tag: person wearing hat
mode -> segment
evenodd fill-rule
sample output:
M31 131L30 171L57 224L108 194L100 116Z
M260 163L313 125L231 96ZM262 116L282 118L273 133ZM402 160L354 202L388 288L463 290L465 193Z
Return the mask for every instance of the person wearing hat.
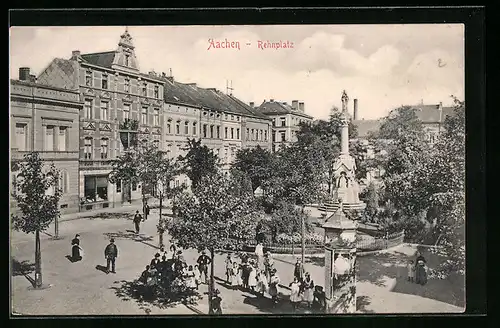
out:
M118 251L117 247L114 243L114 239L112 237L109 244L105 247L104 254L107 261L107 273L109 273L110 265L111 263L111 272L116 274L115 269L115 259L116 259L118 255Z
M208 282L208 266L211 262L211 259L206 255L206 251L203 250L197 260L197 262L199 266L200 275L202 279L202 282L207 284Z
M134 216L133 220L135 227L135 228L137 235L140 231L140 224L142 220L142 217L138 210L137 210L135 215Z
M155 257L151 260L150 266L156 268L157 270L160 268L158 268L160 261L160 255L161 254L157 253L153 256Z
M212 309L212 313L215 314L222 314L222 306L221 308L222 299L220 296L220 292L217 288L216 290L214 290L211 301Z
M80 246L80 238L79 240L80 235L78 234L76 234L74 240L73 238L71 242L72 248L72 261L75 262L75 261L79 261L82 259L83 251Z

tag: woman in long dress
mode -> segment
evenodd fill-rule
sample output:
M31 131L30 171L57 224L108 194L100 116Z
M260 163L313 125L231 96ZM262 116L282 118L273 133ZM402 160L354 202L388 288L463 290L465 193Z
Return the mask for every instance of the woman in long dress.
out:
M73 261L80 261L82 258L83 253L81 248L80 245L79 234L76 234L74 240L73 238L71 242L72 248L72 253L71 251Z
M193 290L197 288L197 286L195 278L195 273L192 265L189 265L189 266L186 273L186 287L189 289Z
M253 291L255 291L257 285L256 270L251 264L248 269L249 271L248 276L249 274L248 281L248 287Z
M301 301L300 292L300 283L297 277L294 277L294 279L292 283L290 283L290 291L291 289L290 297L290 301L292 305L293 310L295 311L298 307L299 302Z
M417 257L415 263L415 282L418 284L425 285L427 282L426 261L424 257L418 252L417 253Z
M307 303L307 304L310 309L314 298L314 283L312 279L311 278L309 273L305 273L305 278L303 282L303 289L304 293L303 295L304 299Z

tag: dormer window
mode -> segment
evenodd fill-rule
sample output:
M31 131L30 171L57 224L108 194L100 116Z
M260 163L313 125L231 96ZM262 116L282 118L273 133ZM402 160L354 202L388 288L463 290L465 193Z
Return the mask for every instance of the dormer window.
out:
M102 76L101 87L103 89L108 89L108 75L104 73Z
M85 76L85 85L88 86L92 86L92 71L86 71Z
M126 93L129 93L130 91L130 80L131 79L127 78L125 80L124 88Z
M159 97L159 87L160 86L156 85L154 87L154 98L158 99ZM186 109L187 111L187 108Z
M144 82L142 86L142 96L147 96L147 82Z
M125 54L125 66L129 66L130 64L130 56L129 54Z

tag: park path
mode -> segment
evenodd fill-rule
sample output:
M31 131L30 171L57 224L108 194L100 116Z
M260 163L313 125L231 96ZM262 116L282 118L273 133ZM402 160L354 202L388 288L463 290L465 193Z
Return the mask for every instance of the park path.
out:
M148 220L142 226L139 238L132 233L133 225L131 218L136 208L131 208L130 212L120 212L115 215L98 213L92 218L61 222L60 227L60 240L52 240L50 235L42 235L42 257L44 282L54 285L50 288L38 291L29 290L30 283L23 275L15 275L12 279L12 306L14 311L24 314L45 315L71 314L76 315L144 314L148 308L151 314L163 314L167 315L207 313L208 309L206 297L196 306L179 306L162 309L152 306L138 304L134 299L118 298L114 288L119 288L123 283L137 278L156 251L158 240L156 225L158 218L157 210L153 210ZM393 292L395 285L404 286L401 269L407 255L400 250L393 250L391 257L386 259L381 255L380 261L390 263L390 268L385 268L383 263L379 263L366 257L359 257L358 261L369 274L360 274L358 285L358 304L361 312L391 313L438 312L460 312L461 308L420 295L412 295L416 291ZM225 314L255 314L290 313L291 310L287 303L278 308L271 308L268 300L259 299L248 292L230 289L219 279L224 277L224 260L225 256L221 254L215 257L215 271L217 287L221 292ZM11 241L11 256L20 262L33 263L34 236L14 232ZM103 250L111 236L115 238L119 251L117 262L117 274L107 275L95 269L97 265L105 265ZM275 264L282 282L281 292L285 300L289 292L287 287L293 276L294 256L275 256ZM81 235L81 244L85 251L85 257L82 262L71 263L64 257L70 253L70 241L77 232ZM324 285L323 258L307 258L305 266L317 284ZM193 250L185 250L184 254L188 263L195 263L198 253ZM376 266L386 270L379 270L376 277L371 276ZM208 288L202 284L200 292L205 292ZM434 288L431 280L425 288ZM53 231L51 226L47 232Z

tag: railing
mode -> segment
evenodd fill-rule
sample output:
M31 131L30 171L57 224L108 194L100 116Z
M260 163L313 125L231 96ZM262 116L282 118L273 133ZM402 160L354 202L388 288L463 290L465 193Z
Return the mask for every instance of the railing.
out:
M79 151L37 151L41 159L44 160L65 159L70 160L78 160L79 156ZM11 149L11 159L16 160L23 160L25 155L30 153L32 151L19 151L16 149Z
M80 159L80 163L82 167L87 168L94 169L107 168L111 167L111 159Z

